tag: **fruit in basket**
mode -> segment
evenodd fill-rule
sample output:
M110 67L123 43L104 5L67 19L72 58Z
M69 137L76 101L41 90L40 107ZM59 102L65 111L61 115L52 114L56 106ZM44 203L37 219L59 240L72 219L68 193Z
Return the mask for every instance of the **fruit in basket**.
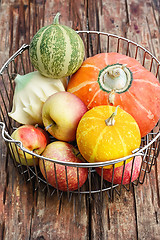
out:
M58 79L47 78L43 76L37 71L22 75L17 75L15 79L16 86L13 99L13 103L12 110L9 114L9 116L18 122L22 124L37 124L42 125L42 107L47 98L51 95L59 91L65 91L67 84L67 80L66 78Z
M47 131L58 140L67 141L74 141L76 137L76 130L79 122L84 113L88 110L86 106L78 97L71 93L65 92L59 92L50 96L46 101L43 106L42 111L42 115L43 123Z
M124 174L123 171L124 165L121 166L114 169L114 173L113 170L113 166L109 169L103 169L103 178L109 182L112 182L112 174L114 174L113 183L116 184L121 184L122 178L123 175L123 180L122 184L129 184L131 182L135 181L138 177L140 172L142 160L142 157L140 156L136 156L133 163L133 160L125 164ZM101 176L102 172L102 169L100 168L96 168L97 173ZM133 164L133 171L132 168L132 162ZM131 171L132 173L132 179L131 176Z
M92 163L95 162L101 162L108 161L120 158L131 155L132 151L140 147L141 139L140 131L138 125L133 117L121 108L117 106L117 107L107 105L98 106L93 108L85 113L81 119L78 125L76 137L77 143L79 150L82 155L87 161ZM124 163L120 162L115 164L115 167L121 166ZM103 168L110 168L113 166L110 165ZM131 161L132 158L128 158L127 162Z
M48 132L44 129L35 125L35 127L43 133L46 138L47 144L47 146L50 142L50 136Z
M34 153L39 155L43 152L47 145L49 141L48 138L47 133L44 134L43 132L44 130L37 127L37 128L31 125L25 125L21 126L14 131L11 136L14 140L19 141L21 141L23 147L28 150ZM10 150L11 154L15 160L19 163L23 165L33 166L38 164L39 159L37 157L33 157L33 155L29 153L27 153L20 149L21 148L14 143L11 143L10 146Z
M46 160L40 159L39 161L39 165L41 172L44 177L48 182L51 185L55 188L57 188L62 191L67 191L67 183L68 181L68 190L71 191L78 189L78 180L79 182L79 187L80 187L86 182L88 174L88 169L83 167L84 168L78 168L77 172L77 167L67 166L60 164L59 164ZM43 157L51 159L60 161L61 164L61 162L65 162L66 164L71 162L76 163L83 163L85 162L81 155L80 155L78 150L75 147L68 143L60 141L56 141L51 143L50 143L42 154ZM67 181L66 179L66 172L67 174ZM57 178L57 185L56 182L56 176ZM78 171L78 175L77 177L77 173Z
M73 74L81 65L83 61L84 57L84 45L82 40L80 36L71 28L64 25L59 24L59 18L60 14L58 12L54 19L53 24L41 28L34 36L30 44L29 53L31 61L34 67L42 74L47 77L59 78Z
M122 109L126 111L134 117L138 124L141 132L142 137L149 133L157 123L160 117L160 85L158 81L154 75L143 67L138 61L133 58L117 53L112 52L110 53L101 53L89 58L85 60L80 68L71 78L67 87L67 91L73 93L81 99L86 105L90 109L93 107L100 105L111 105L115 106L120 105Z

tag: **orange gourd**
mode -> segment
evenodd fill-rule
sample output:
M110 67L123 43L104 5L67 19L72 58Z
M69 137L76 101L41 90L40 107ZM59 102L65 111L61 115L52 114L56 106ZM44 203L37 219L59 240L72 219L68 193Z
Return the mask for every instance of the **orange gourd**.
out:
M141 132L142 137L149 133L157 123L160 117L160 86L159 82L155 76L150 72L143 67L138 61L133 58L117 53L111 52L113 53L101 53L89 58L84 61L82 65L79 69L71 78L68 85L67 91L75 94L87 105L88 109L100 105L111 105L115 106L120 105L122 109L126 111L134 117L138 124Z
M138 125L133 117L125 111L120 108L112 106L107 105L98 106L93 108L84 114L79 123L77 130L76 138L77 142L78 148L83 157L89 162L102 162L106 161L113 160L131 155L132 151L140 147L141 140L141 136L140 131ZM124 163L122 162L115 164L115 167L121 166ZM132 158L128 158L127 162L131 161ZM112 166L110 165L104 168L111 168Z

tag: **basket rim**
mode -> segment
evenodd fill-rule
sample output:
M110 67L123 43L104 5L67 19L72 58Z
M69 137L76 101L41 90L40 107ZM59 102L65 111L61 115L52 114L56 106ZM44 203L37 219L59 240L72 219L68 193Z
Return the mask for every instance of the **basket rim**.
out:
M141 148L135 149L136 150L132 151L132 154L124 157L113 160L106 161L102 162L96 162L92 163L86 162L83 163L67 162L57 160L48 158L41 155L39 155L29 150L24 147L21 141L17 141L13 139L5 129L5 123L1 122L0 123L0 127L2 130L2 136L5 141L9 143L13 143L15 144L22 150L26 153L31 154L31 155L40 159L49 161L55 163L67 166L78 167L86 167L84 168L93 167L103 167L119 163L124 161L124 163L127 159L136 157L137 156L143 156L145 155L144 151L157 140L160 136L160 130L157 134L148 144Z
M160 67L160 62L151 52L141 45L137 43L136 42L124 37L116 35L116 34L109 33L101 31L89 30L77 30L79 31L75 31L79 34L79 33L96 34L101 35L105 35L109 37L113 37L119 39L120 41L120 39L132 44L143 50L147 53L154 59L156 60ZM30 45L24 43L8 60L4 63L0 70L0 74L2 74L2 73L9 64L15 57L21 53L26 49L29 48Z
M81 33L94 34L96 34L101 35L99 34L105 35L109 37L113 37L119 39L120 41L120 39L125 41L129 43L131 43L139 48L143 50L147 53L158 62L160 66L160 62L151 52L141 45L137 43L136 42L124 37L116 35L116 34L109 33L101 31L89 30L80 30L75 32L79 33L77 34Z

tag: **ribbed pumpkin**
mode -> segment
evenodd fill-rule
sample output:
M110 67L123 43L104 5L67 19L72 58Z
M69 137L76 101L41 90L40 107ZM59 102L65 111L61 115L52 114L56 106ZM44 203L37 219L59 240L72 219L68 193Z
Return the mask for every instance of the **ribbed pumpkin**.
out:
M113 53L101 53L89 58L85 60L80 68L72 77L69 82L67 90L68 91L76 95L87 105L88 109L100 105L113 105L115 106L120 105L122 109L123 109L129 113L134 117L138 124L141 132L142 137L149 133L153 128L156 124L160 117L160 85L158 81L154 75L143 67L138 61L128 56L117 53L111 52Z
M119 108L117 109L116 107L107 105L98 106L93 108L84 114L80 121L77 129L77 133L76 137L78 148L83 157L89 162L102 162L116 159L124 157L132 154L132 151L140 147L141 139L140 131L138 125L132 116L123 110ZM115 164L115 167L121 166L124 163L122 162ZM104 168L111 168L112 166L110 165ZM126 160L128 162L133 158L130 158Z
M30 44L29 52L31 61L34 67L43 75L47 77L55 78L59 78L73 74L81 65L83 61L84 57L84 45L82 40L78 34L74 30L69 27L59 24L59 18L60 14L58 12L54 19L53 24L41 28L34 36Z

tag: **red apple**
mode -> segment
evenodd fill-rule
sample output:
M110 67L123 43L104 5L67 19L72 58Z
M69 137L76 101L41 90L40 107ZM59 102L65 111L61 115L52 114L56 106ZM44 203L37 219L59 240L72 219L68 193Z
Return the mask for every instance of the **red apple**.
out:
M50 96L46 101L43 106L42 111L42 115L43 123L47 131L54 137L59 140L64 141L74 141L76 137L76 132L78 124L81 118L87 110L86 106L77 96L73 94L68 92L62 91L63 92L58 92Z
M131 182L135 181L138 178L140 171L142 161L142 157L140 156L136 156L134 161L132 177L132 180L131 177L132 164L133 160L125 164L124 176L123 177L123 182L122 184L129 184L131 178ZM123 172L123 167L124 167L123 165L114 169L114 176L113 183L116 184L121 184L122 176ZM112 178L113 168L107 169L103 168L103 178L109 182L112 182ZM97 173L101 176L101 168L96 168Z
M48 140L47 136L42 132L45 130L38 128L40 127L37 128L31 125L23 125L18 128L12 133L11 137L14 139L22 142L23 147L39 155L43 152L47 144ZM38 159L37 157L32 158L34 157L31 154L27 153L26 152L24 157L24 153L17 145L17 150L15 144L12 143L10 147L11 153L17 162L23 164L21 165L26 165L30 166L37 165L39 160ZM18 150L19 155L18 157L17 151ZM26 155L26 159L25 157ZM27 163L26 161L27 159Z
M52 159L62 161L67 163L68 162L80 163L84 162L84 161L78 150L75 147L68 143L60 141L56 141L51 143L50 143L42 154L42 156ZM66 175L65 166L57 163L54 166L54 162L53 162L46 160L40 159L39 162L40 169L45 179L47 179L48 183L54 187L55 188L57 188L56 183L55 170L56 168L56 172L58 187L58 189L62 191L67 191L67 186ZM67 166L68 189L70 191L72 191L78 189L77 167L71 167ZM79 187L81 187L85 182L87 178L88 174L88 169L86 168L79 168Z
M49 133L47 131L40 127L36 126L36 128L40 130L45 136L47 141L47 146L50 142L50 140Z

